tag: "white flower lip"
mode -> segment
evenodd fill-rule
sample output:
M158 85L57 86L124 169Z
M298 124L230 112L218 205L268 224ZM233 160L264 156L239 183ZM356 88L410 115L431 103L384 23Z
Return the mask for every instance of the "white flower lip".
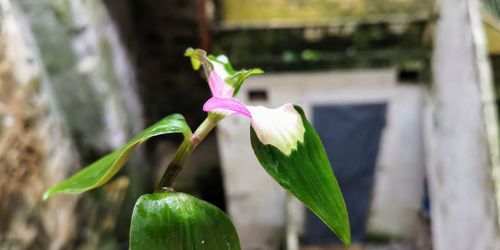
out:
M305 130L300 114L295 109L292 104L288 103L276 109L271 109L261 106L247 106L247 107L251 114L252 118L251 124L254 129L259 140L265 145L273 145L286 155L290 155L293 150L297 149L299 142L303 143Z

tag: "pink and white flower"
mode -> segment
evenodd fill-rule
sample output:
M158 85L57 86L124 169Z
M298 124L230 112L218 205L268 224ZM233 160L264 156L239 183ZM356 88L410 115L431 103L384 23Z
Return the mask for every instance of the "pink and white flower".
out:
M299 142L303 142L305 130L300 114L296 111L292 104L287 103L278 108L272 109L261 106L252 106L246 105L234 97L245 79L252 74L258 74L263 72L258 69L235 72L230 65L225 57L219 57L215 58L207 57L204 51L188 49L185 54L191 57L195 69L202 65L206 74L212 95L210 99L206 101L203 107L203 111L215 113L224 116L239 114L245 116L251 119L251 125L260 141L266 145L273 145L286 155L288 155L297 148Z

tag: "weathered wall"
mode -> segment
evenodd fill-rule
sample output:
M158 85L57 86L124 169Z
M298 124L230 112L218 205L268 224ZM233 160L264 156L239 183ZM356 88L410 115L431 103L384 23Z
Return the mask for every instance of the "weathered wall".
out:
M40 71L29 62L33 60L33 53L23 36L21 28L11 7L9 1L1 1L1 10L0 61L1 67L0 80L1 104L3 108L1 114L2 123L0 135L2 143L0 156L2 177L0 183L2 205L0 207L0 249L27 249L42 245L48 249L61 249L74 239L76 226L73 220L77 200L58 197L45 203L40 200L45 188L55 183L46 177L50 176L56 180L64 178L64 169L71 170L76 166L68 166L67 162L78 162L78 157L75 148L57 117L54 113L46 114L46 101L41 98L39 90L40 78Z
M229 0L223 0L223 17L225 22L236 25L255 24L269 23L275 25L284 23L302 25L305 23L316 23L337 21L352 22L363 20L374 21L372 20L391 19L402 20L410 18L418 18L424 16L428 16L432 10L433 0L373 0L369 1L357 0L331 0L313 1L295 0L291 1L287 0L249 0L240 2Z
M484 41L484 34L481 26L479 2L475 0L441 0L439 4L439 17L437 25L433 65L435 84L428 117L427 135L429 163L428 168L430 186L433 241L434 249L441 250L453 249L460 250L500 249L500 237L498 226L498 199L495 193L494 177L498 178L498 136L494 97Z
M3 114L0 133L4 149L0 156L3 182L0 182L0 189L9 191L2 193L2 210L0 222L0 249L77 249L81 248L100 249L106 246L116 246L118 239L112 235L130 181L126 178L119 178L105 188L86 195L76 196L58 195L45 202L41 201L41 195L47 188L59 182L78 169L120 145L142 127L140 105L134 93L135 79L126 55L105 9L100 1L2 0L0 6L2 53L1 63L3 67L1 85ZM129 193L141 192L141 170L132 175ZM134 161L137 165L141 160L137 157Z

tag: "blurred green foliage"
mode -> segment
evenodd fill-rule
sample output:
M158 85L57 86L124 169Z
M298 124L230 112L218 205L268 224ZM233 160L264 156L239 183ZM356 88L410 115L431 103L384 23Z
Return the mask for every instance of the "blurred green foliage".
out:
M484 9L497 18L500 18L500 1L498 0L481 0L483 8Z
M222 29L214 34L214 53L228 54L235 67L261 67L266 71L322 70L329 69L399 67L425 68L430 57L430 43L426 39L425 35L429 27L429 21L419 21L406 24L379 23L373 24L359 24L355 25L347 24L334 27L265 28Z

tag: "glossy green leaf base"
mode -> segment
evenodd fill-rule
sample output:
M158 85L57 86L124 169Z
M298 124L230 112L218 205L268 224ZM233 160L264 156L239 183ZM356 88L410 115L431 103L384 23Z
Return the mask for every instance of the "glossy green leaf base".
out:
M240 245L239 240L235 229L232 223L225 213L216 207L204 201L189 195L181 193L172 192L170 193L161 193L147 194L140 197L136 203L133 214L132 219L130 235L130 250L160 250L171 249L180 250L184 249L189 250L195 250L199 249L208 250L226 250L231 249L240 250Z
M44 193L43 198L46 199L56 193L81 193L100 186L104 184L112 178L123 166L128 160L134 149L152 137L165 134L174 133L182 133L185 138L189 139L192 133L183 116L179 114L173 114L166 117L142 132L131 140L124 146L102 158L77 173L66 180L51 188Z
M252 127L251 132L251 140L254 151L259 161L268 173L282 186L294 195L325 222L329 227L342 241L345 245L349 245L351 239L349 222L345 203L341 191L335 178L326 153L319 137L311 125L305 117L303 110L299 107L295 106L301 117L305 129L304 140L303 144L299 142L297 149L292 151L288 156L283 153L277 148L271 145L264 145L258 138Z

